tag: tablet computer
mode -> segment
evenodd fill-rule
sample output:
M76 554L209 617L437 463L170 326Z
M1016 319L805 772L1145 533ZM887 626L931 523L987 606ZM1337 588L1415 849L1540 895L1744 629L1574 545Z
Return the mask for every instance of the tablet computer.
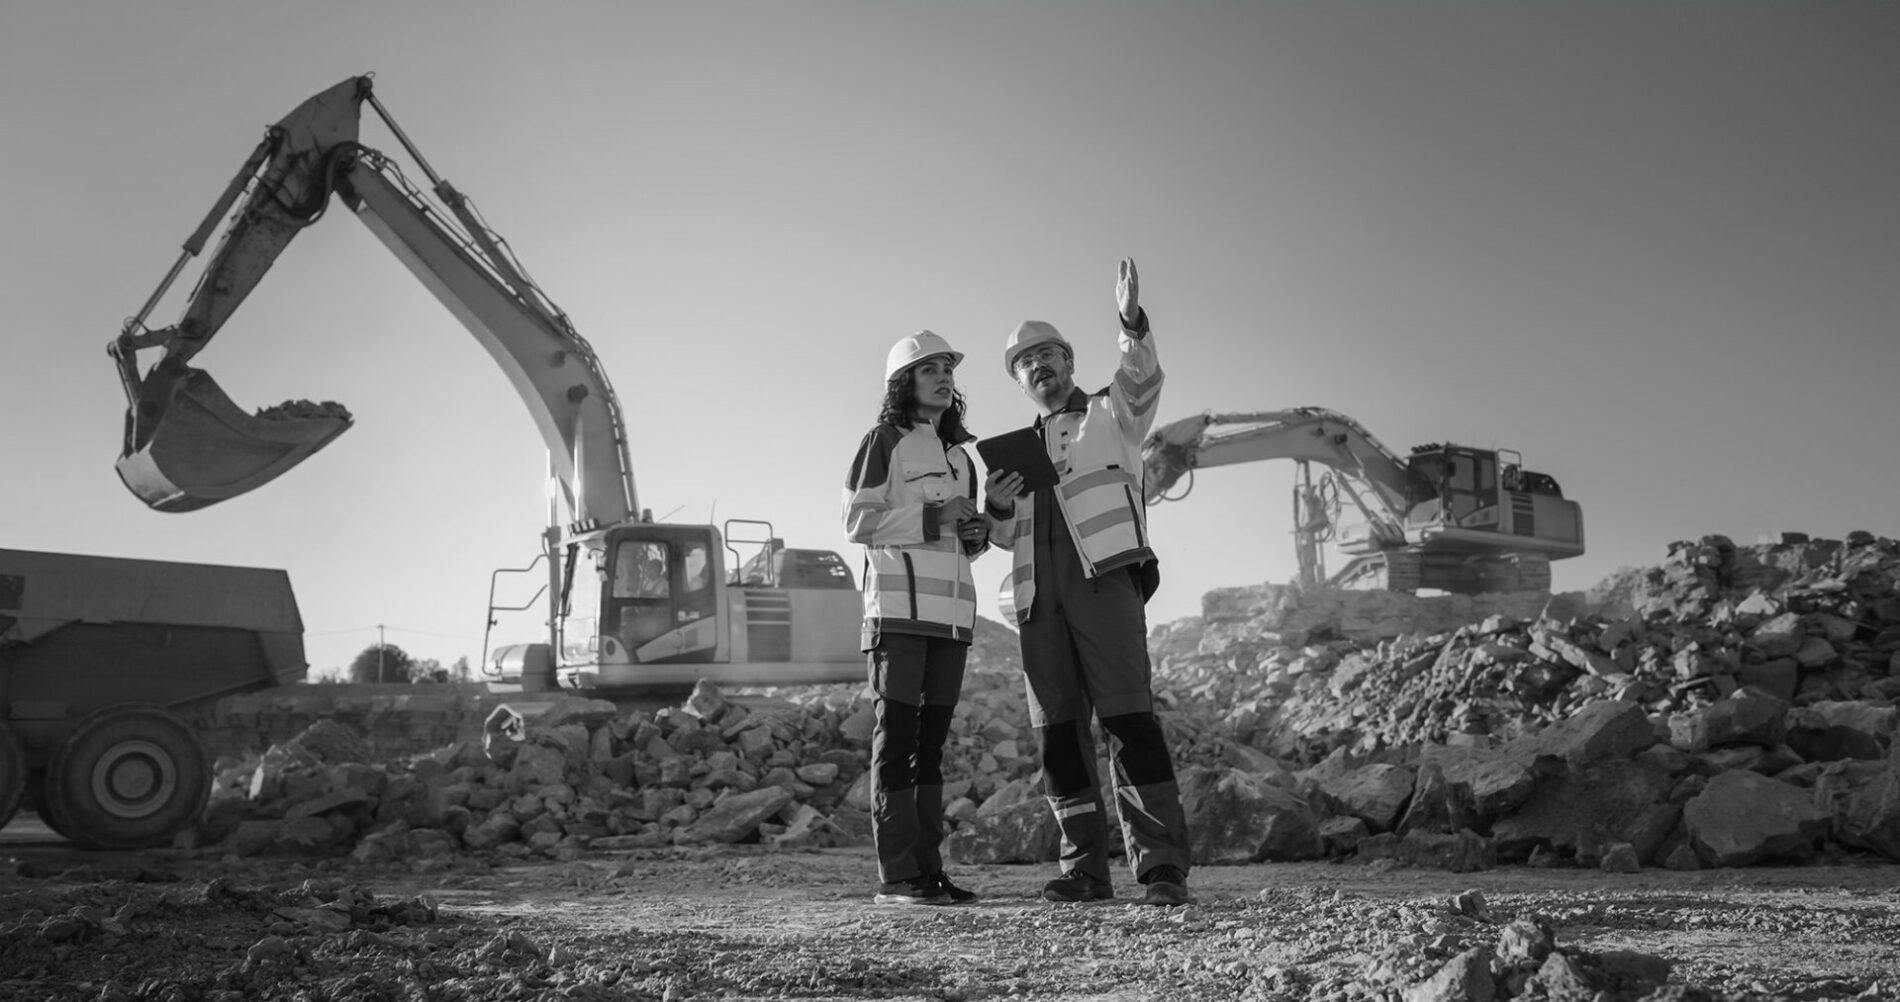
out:
M975 444L988 469L1015 472L1023 477L1025 494L1054 485L1059 479L1040 436L1035 427L1026 427L1017 430L980 440Z

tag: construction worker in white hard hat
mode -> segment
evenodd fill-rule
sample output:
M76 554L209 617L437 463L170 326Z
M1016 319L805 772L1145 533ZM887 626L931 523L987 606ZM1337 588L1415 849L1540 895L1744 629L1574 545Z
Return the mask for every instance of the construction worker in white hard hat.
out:
M988 522L979 509L974 469L964 445L973 438L964 426L965 400L955 385L955 369L964 357L938 335L926 329L900 339L886 355L883 401L876 424L862 437L844 488L843 520L848 537L864 547L862 648L877 701L870 762L874 841L880 875L874 901L884 904L958 904L977 897L945 876L940 848L945 835L942 760L976 622L976 591L969 561L988 548Z
M1062 873L1044 886L1044 897L1058 902L1112 899L1109 826L1098 780L1092 717L1106 730L1129 866L1144 889L1144 904L1179 905L1194 900L1187 886L1191 846L1169 750L1153 704L1144 604L1159 581L1144 518L1140 446L1154 420L1163 375L1139 292L1135 263L1124 258L1117 283L1120 361L1111 384L1095 393L1074 386L1074 349L1051 324L1025 321L1005 341L1004 367L1040 413L1035 422L1058 482L1026 493L1019 471L993 471L986 481L986 511L991 517L991 541L1014 554L1002 604L1017 618L1030 711L1042 751L1045 790L1059 829Z

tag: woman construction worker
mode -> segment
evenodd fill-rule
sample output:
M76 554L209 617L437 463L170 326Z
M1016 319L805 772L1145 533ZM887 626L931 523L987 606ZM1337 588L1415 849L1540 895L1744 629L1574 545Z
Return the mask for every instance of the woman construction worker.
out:
M974 636L977 599L969 560L987 548L988 523L978 506L974 467L964 447L973 438L964 427L965 400L955 387L954 370L964 356L927 329L900 339L887 353L884 396L877 422L859 444L845 487L843 519L848 536L864 547L862 649L866 651L870 684L876 695L876 722L871 751L874 841L881 883L873 897L878 903L931 905L967 902L977 897L945 876L940 848L944 835L942 754L960 694L968 648Z

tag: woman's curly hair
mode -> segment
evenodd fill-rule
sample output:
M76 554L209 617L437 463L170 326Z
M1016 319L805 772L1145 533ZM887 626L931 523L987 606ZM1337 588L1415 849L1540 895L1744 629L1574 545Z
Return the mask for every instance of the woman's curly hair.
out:
M918 409L915 398L915 365L903 370L888 381L878 420L908 430L924 419ZM936 429L940 440L947 446L960 444L974 437L967 429L963 420L967 405L961 390L953 390L952 402L937 422Z

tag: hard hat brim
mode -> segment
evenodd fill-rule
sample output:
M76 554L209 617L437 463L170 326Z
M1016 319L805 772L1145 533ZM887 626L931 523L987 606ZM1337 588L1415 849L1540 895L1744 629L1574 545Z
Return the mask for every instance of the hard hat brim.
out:
M954 350L937 352L909 361L888 372L886 377L887 381L895 378L905 372L934 358L948 357L953 367L960 366L964 358L964 353Z

